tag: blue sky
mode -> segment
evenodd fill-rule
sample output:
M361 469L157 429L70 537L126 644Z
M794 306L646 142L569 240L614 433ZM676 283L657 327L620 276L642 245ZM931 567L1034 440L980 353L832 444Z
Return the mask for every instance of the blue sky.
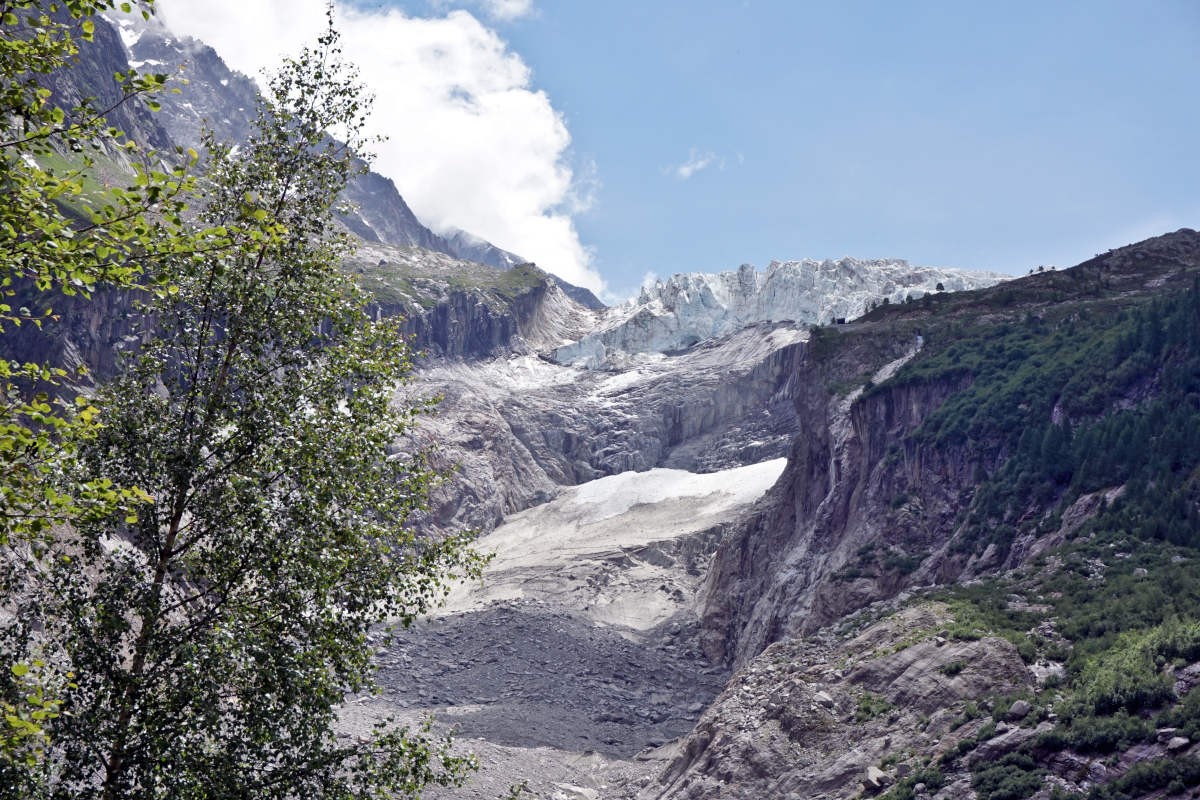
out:
M1140 0L1136 2L796 2L765 0L627 2L623 0L400 0L356 3L362 14L401 13L408 21L451 18L485 27L508 60L527 67L520 90L545 102L568 134L536 151L554 159L557 173L531 168L524 185L568 176L570 187L541 196L542 214L563 217L583 248L574 256L587 262L562 271L579 283L598 277L612 297L633 289L649 274L719 270L777 259L842 256L906 258L915 263L1021 272L1039 264L1071 265L1102 250L1200 221L1200 160L1195 156L1200 107L1195 98L1200 69L1200 4L1190 0ZM452 225L453 194L439 208L418 194L413 207ZM536 237L496 242L556 269L537 254ZM480 233L496 240L508 235L499 223ZM377 85L380 106L389 99Z

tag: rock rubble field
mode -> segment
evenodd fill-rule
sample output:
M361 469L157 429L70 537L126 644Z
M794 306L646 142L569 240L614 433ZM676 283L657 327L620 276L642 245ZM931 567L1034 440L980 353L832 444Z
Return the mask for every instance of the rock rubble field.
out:
M669 744L687 734L727 682L728 669L710 663L701 653L694 600L721 531L765 493L785 466L783 458L709 474L663 469L610 476L563 490L554 500L516 515L477 543L480 550L496 554L481 582L457 586L445 607L381 647L379 681L385 692L350 707L359 722L389 713L414 722L431 713L440 729L455 730L463 750L477 753L483 766L478 777L453 797L494 798L509 784L525 779L537 797L630 797L675 755Z

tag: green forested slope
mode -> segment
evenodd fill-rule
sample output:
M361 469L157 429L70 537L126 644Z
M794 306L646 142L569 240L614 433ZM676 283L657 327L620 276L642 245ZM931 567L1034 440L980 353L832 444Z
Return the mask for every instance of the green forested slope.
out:
M1097 259L1097 273L1107 269L1126 285L1075 298L1031 292L1027 281L987 295L972 316L963 306L927 316L928 346L890 381L868 391L883 392L906 386L952 381L962 387L926 418L911 438L919 447L956 448L977 465L977 486L963 511L950 550L976 554L991 546L1003 555L1022 542L1030 554L1006 558L1015 569L936 594L951 601L959 623L949 634L963 640L996 633L1014 642L1025 661L1048 667L1050 676L1030 700L1034 711L1019 724L1044 730L998 760L970 758L982 735L929 760L928 788L944 773L971 771L973 788L982 800L1015 800L1032 796L1104 798L1185 797L1200 784L1200 761L1188 754L1200 734L1200 665L1200 276L1186 265L1119 271ZM877 319L913 319L913 309L882 309ZM1003 721L1013 697L992 701L996 722ZM892 798L912 796L913 779L890 789Z

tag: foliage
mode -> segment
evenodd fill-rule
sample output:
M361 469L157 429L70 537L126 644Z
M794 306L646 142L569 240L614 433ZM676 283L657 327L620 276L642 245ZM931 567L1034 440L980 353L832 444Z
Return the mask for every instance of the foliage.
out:
M924 784L927 792L935 792L944 785L945 779L942 773L935 767L928 767L919 770L901 779L881 797L881 800L914 800L917 796L915 787L920 784Z
M1055 535L1063 542L1023 569L936 593L955 613L950 638L1003 637L1014 644L1025 662L1063 665L1064 675L1039 689L1035 705L1057 722L1054 729L1030 742L1008 763L975 765L977 792L983 796L1024 796L1043 784L1039 772L1057 750L1103 755L1155 739L1155 728L1178 727L1190 737L1200 733L1200 697L1175 697L1173 669L1200 661L1200 573L1194 565L1200 546L1200 281L1191 262L1136 251L1116 269L1108 256L1077 269L1015 282L1000 290L930 298L874 311L859 328L884 330L897 339L919 322L927 345L890 380L865 390L866 396L921 386L922 396L945 399L909 438L888 451L893 463L919 461L925 452L976 476L955 527L949 560L960 563L992 546L989 565L1009 563L1011 547ZM814 337L828 359L854 350L852 325ZM873 552L860 552L838 578L878 573L881 559ZM1161 764L1144 768L1159 788L1191 784ZM899 483L892 498L893 510L911 508L922 487ZM974 736L946 752L943 769L980 743Z
M1200 660L1200 624L1173 619L1155 628L1123 633L1110 649L1086 661L1081 667L1076 685L1078 706L1093 714L1124 710L1132 712L1160 706L1174 697L1173 679L1160 669L1164 664L1177 657L1187 662Z
M45 675L46 663L37 657L25 662L17 662L10 666L8 679L16 688L11 702L0 697L0 712L4 717L7 726L0 728L0 749L8 760L17 761L30 768L36 768L44 757L47 741L46 726L60 715L62 702L57 695L65 686L54 684L53 677Z
M870 543L858 549L854 559L841 568L835 573L834 578L841 581L850 581L864 576L873 577L887 574L898 575L910 574L918 568L927 554L911 555L895 546L886 546L876 543Z
M506 301L510 301L545 283L547 276L533 264L521 264L505 270L473 264L465 265L459 262L437 263L422 266L419 258L410 263L403 260L369 263L363 259L351 257L349 264L357 274L360 283L378 303L403 305L415 303L427 309L436 305L438 295L447 291L474 291Z
M1102 507L1109 531L1131 531L1138 537L1200 547L1200 483L1195 478L1200 448L1200 280L1187 289L1135 302L1095 301L1025 312L1020 322L1012 310L1001 321L942 318L926 332L928 345L891 380L869 390L874 393L912 384L936 384L949 393L944 403L927 416L908 446L949 448L977 474L979 483L954 546L957 552L978 552L993 544L1002 558L1021 534L1041 535L1057 528L1062 512L1079 497L1098 492L1110 492Z
M940 667L939 670L942 674L948 677L954 677L961 673L966 667L965 661L955 660Z
M979 800L1023 800L1036 792L1042 786L1045 772L1031 757L1022 753L1010 753L993 762L988 762L975 771L972 778L972 786L975 790Z
M40 327L54 322L53 301L63 295L87 295L100 285L132 286L141 264L187 242L179 235L182 196L191 188L187 164L167 169L107 124L103 116L114 108L96 109L87 100L72 108L59 107L45 85L47 76L65 68L94 35L94 14L117 5L113 0L11 0L0 5L0 187L0 332L24 325ZM70 468L80 445L96 435L99 428L98 408L84 397L58 396L72 376L66 370L2 353L0 363L0 546L35 547L55 523L104 514L139 503L145 496L134 487L119 486L103 475L71 479ZM44 725L58 715L57 693L69 680L37 657L13 661L0 658L0 704L6 721L0 727L0 760L36 761L45 744ZM87 175L95 157L118 157L130 166L131 186L98 192ZM166 76L131 73L116 76L123 86L118 104L138 102L161 87ZM148 14L152 0L136 3Z
M1073 541L1052 552L1032 568L943 592L963 628L974 636L991 635L1025 639L1034 649L1034 658L1067 662L1067 681L1045 692L1040 702L1052 702L1059 718L1054 729L1035 738L1019 750L1025 756L1044 763L1049 754L1067 749L1085 756L1119 753L1139 743L1154 741L1157 728L1178 727L1185 736L1200 731L1200 693L1192 692L1177 702L1166 667L1200 661L1200 625L1194 621L1200 610L1200 577L1191 560L1195 552L1157 541L1136 546L1130 537L1101 533ZM1161 763L1129 781L1156 780L1166 774L1159 788L1181 778ZM1047 621L1064 637L1064 642L1029 634ZM1015 610L1009 600L1015 595L1035 599L1033 610ZM1112 797L1140 797L1131 784L1114 784ZM974 747L980 737L974 737L948 753L949 761Z
M40 662L59 695L37 724L45 728L33 757L0 763L0 797L105 798L415 797L427 783L459 783L472 761L450 754L446 740L381 721L367 735L340 736L337 712L346 695L374 690L370 631L382 620L406 625L440 598L450 574L477 574L481 562L462 536L436 540L417 537L404 523L424 502L432 477L421 449L392 450L424 406L392 407L395 388L410 372L409 353L394 324L370 322L363 295L337 269L348 242L332 233L331 208L348 175L367 103L341 63L332 27L318 47L285 64L274 78L254 136L235 150L209 140L206 178L185 187L197 197L200 231L165 237L150 257L127 250L111 259L139 255L145 284L171 288L148 297L144 343L97 400L106 424L79 448L83 474L142 491L137 514L90 512L32 549L13 548L5 565L4 590L17 612L0 631L0 650L22 663ZM18 695L22 675L0 676L6 698Z
M1163 713L1157 720L1157 724L1166 727L1173 727L1179 730L1180 735L1186 736L1193 741L1200 741L1200 692L1192 691L1185 695L1177 705Z
M865 691L858 698L854 718L856 722L865 722L876 718L892 710L893 706L886 697Z
M1165 789L1171 794L1183 793L1188 788L1200 785L1200 761L1192 756L1174 759L1160 759L1136 763L1121 777L1111 782L1094 787L1086 796L1088 800L1135 800L1151 791Z
M178 235L183 195L191 188L186 166L156 170L152 154L143 154L117 130L107 125L103 115L113 109L93 109L88 101L68 110L57 106L43 78L64 68L94 34L93 14L116 5L115 0L13 0L0 9L0 183L5 189L0 215L0 326L41 325L53 320L52 299L55 294L88 294L101 284L130 285L138 277L139 265L185 243ZM0 544L14 534L42 534L50 524L136 498L99 479L73 486L63 482L62 467L77 441L95 433L97 408L82 400L76 404L58 402L52 394L56 385L71 377L62 369L0 356L0 472L6 477L0 487ZM134 172L131 187L111 187L100 199L85 190L92 152L121 152ZM166 76L129 73L117 76L123 87L121 102L135 102L161 87ZM26 303L14 308L17 297Z
M948 766L961 756L970 752L995 735L997 725L994 721L987 721L974 734L961 739L951 748L942 753L938 762L943 766ZM965 723L980 715L979 708L966 708L962 717L955 721L957 726Z
M1058 751L1068 749L1084 754L1107 754L1117 751L1122 751L1134 744L1153 739L1156 729L1146 720L1121 711L1110 716L1076 716L1066 724L1039 736L1035 747L1048 751Z
M518 783L510 785L506 794L502 800L520 800L530 793L528 781L523 780Z

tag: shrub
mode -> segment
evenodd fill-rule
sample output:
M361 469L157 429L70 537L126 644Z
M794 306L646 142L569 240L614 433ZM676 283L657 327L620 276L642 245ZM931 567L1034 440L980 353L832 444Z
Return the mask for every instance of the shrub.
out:
M1021 753L1010 753L998 761L985 764L973 774L972 785L980 800L1023 800L1036 792L1042 785L1046 771L1038 766L1032 757Z
M1173 681L1159 671L1160 664L1175 657L1194 658L1200 651L1200 624L1173 620L1147 630L1128 632L1120 636L1112 646L1083 665L1078 684L1078 702L1085 713L1106 714L1123 709L1131 712L1159 706L1174 698Z
M856 722L865 722L876 718L892 710L893 706L885 697L865 691L858 700L854 718Z
M1134 800L1152 791L1170 787L1172 792L1179 792L1191 787L1200 785L1200 761L1192 757L1173 759L1162 759L1141 762L1134 765L1123 775L1110 783L1095 787L1087 795L1088 800Z
M1126 749L1133 744L1153 739L1155 727L1150 722L1123 712L1108 717L1087 716L1074 718L1067 727L1060 727L1037 738L1036 747L1047 750L1056 751L1070 748L1084 754L1105 754Z

